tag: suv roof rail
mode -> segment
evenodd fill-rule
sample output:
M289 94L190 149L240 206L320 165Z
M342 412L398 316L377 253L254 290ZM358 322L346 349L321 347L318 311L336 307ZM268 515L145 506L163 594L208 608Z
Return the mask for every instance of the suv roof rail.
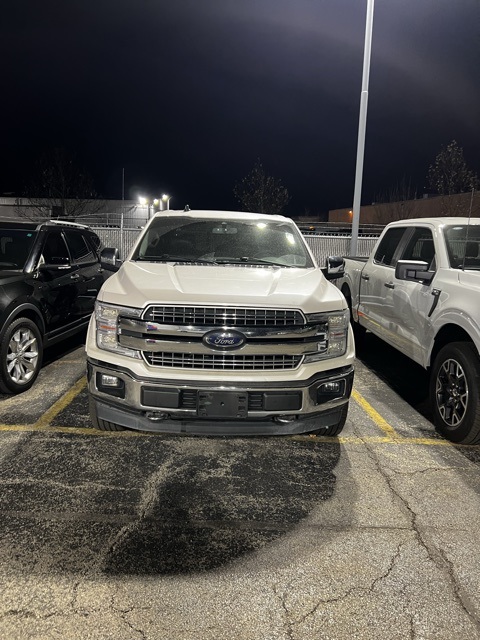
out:
M46 222L48 223L46 224L52 224L57 225L70 226L78 228L88 229L88 225L68 221L54 220L50 220Z

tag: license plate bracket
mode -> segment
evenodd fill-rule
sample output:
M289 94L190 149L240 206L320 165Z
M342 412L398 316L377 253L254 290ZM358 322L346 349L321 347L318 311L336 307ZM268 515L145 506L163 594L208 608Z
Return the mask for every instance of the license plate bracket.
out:
M207 418L226 418L237 419L246 418L248 414L248 394L229 391L198 391L197 412L198 417Z

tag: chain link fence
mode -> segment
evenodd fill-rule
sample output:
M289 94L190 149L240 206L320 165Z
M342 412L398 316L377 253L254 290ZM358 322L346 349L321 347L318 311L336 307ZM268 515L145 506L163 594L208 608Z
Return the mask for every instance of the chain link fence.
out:
M316 234L304 234L305 239L310 247L319 266L324 266L327 256L344 256L349 255L351 239L351 235L325 234L320 233ZM121 260L126 258L142 230L141 228L125 228L91 225L106 247L115 247L119 249L120 256ZM371 236L359 236L357 243L357 256L368 256L379 236Z

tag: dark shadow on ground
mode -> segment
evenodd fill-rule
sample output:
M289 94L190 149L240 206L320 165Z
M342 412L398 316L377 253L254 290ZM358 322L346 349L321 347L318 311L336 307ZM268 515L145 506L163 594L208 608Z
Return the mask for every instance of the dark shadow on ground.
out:
M82 436L73 434L36 432L23 435L4 457L1 470L2 490L0 494L0 539L1 571L24 575L80 574L85 575L125 575L184 574L213 570L263 548L291 532L318 506L332 497L336 480L334 472L340 458L340 443L324 442L319 438L294 439L287 437L259 438L206 438L148 435L137 437ZM0 434L8 447L9 434ZM328 528L321 539L329 539Z
M336 444L321 444L315 440L311 442L295 442L282 439L268 442L260 440L242 441L242 449L225 458L209 459L202 457L192 458L180 473L175 473L163 483L150 506L147 516L122 532L112 545L107 556L104 571L109 574L182 574L215 569L261 548L285 534L298 524L318 502L328 500L333 494L335 479L333 471L339 459L340 447Z
M407 402L417 411L432 423L432 415L428 401L428 373L419 365L369 332L367 332L361 341L356 343L356 355L358 359L398 394L401 398Z

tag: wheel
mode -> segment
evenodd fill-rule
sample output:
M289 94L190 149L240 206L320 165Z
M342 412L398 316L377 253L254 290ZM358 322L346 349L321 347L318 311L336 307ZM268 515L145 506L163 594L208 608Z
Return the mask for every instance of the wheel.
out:
M341 291L345 298L349 309L350 315L350 321L354 335L355 342L356 346L360 346L363 343L366 332L366 329L357 322L355 322L353 317L352 310L352 303L351 294L350 290L348 286L343 286Z
M89 397L89 410L91 421L94 427L94 428L105 431L122 431L126 429L123 426L103 420L98 418L95 402L92 397Z
M4 393L15 394L25 391L32 386L38 375L41 367L43 352L42 336L38 327L32 320L22 317L15 320L8 325L2 336L0 351L0 391Z
M467 444L474 444L480 442L480 361L474 345L467 342L456 342L445 346L439 352L436 357L431 371L429 395L436 429L442 435L453 442Z
M341 416L339 420L336 424L310 432L315 435L322 436L337 436L343 429L346 422L347 417L348 413L348 403L342 407Z

